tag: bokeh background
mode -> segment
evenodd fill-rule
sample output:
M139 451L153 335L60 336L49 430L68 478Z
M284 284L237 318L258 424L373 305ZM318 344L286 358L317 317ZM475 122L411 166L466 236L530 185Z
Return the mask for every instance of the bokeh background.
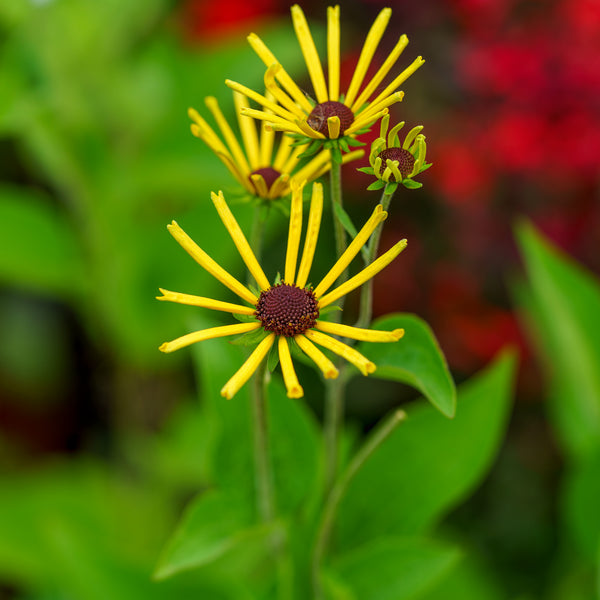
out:
M235 184L225 168L189 131L188 105L206 115L204 96L215 95L233 119L231 95L223 83L226 77L260 88L264 68L244 39L249 31L259 33L292 74L305 74L289 20L289 5L271 0L216 2L212 0L5 0L0 5L0 463L3 476L0 515L5 541L0 543L0 598L87 598L85 585L62 595L60 576L55 580L31 557L39 527L31 518L44 505L70 501L78 492L86 508L76 526L92 537L101 526L86 511L107 509L96 489L107 470L124 476L122 495L115 502L138 536L130 539L137 572L130 597L152 597L152 584L145 579L184 502L197 488L202 468L194 458L203 437L195 417L195 383L189 353L162 356L157 345L190 329L189 312L154 301L158 286L218 297L220 287L188 260L164 229L175 218L226 266L241 272L235 249L216 227L209 192L221 189L235 197ZM342 3L343 78L348 82L370 23L384 6L393 6L393 18L379 50L383 58L402 32L410 37L402 65L422 54L428 62L404 84L405 100L392 108L393 119L424 125L432 168L421 176L424 188L396 193L382 244L407 236L410 248L375 281L375 314L399 311L416 313L431 323L458 383L482 368L507 344L520 349L520 366L514 413L495 467L473 496L449 517L447 526L460 530L489 566L505 598L552 597L556 556L569 551L561 524L559 484L565 464L546 414L547 388L518 309L514 289L524 275L513 233L515 224L525 217L557 245L593 271L600 272L600 204L598 200L600 141L600 3L596 0L429 0L383 3L376 0ZM348 417L356 428L368 429L385 411L412 395L398 386L369 381L353 388ZM379 195L365 190L371 180L347 165L344 171L345 205L357 224L364 221ZM280 265L284 217L274 213L267 239L267 265ZM310 1L302 4L316 38L324 42L326 3ZM234 211L247 223L251 211L249 205L234 201ZM70 552L90 553L83 534ZM65 578L86 578L72 565ZM320 397L307 400L320 415ZM43 595L49 577L56 595ZM589 577L583 565L572 577Z

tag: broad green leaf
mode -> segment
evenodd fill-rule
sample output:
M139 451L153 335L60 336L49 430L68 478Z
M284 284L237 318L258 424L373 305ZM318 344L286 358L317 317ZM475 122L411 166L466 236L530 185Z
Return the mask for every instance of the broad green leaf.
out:
M181 571L203 566L213 562L250 538L259 535L265 535L265 530L261 531L251 527L251 509L249 505L227 496L226 494L214 491L209 491L198 496L187 509L177 529L164 551L155 572L155 578L163 579Z
M516 232L525 263L535 313L533 319L538 328L540 353L545 360L550 393L553 421L566 449L571 456L580 457L600 448L600 338L597 334L600 329L600 286L595 278L551 245L531 225L522 224Z
M593 563L597 557L600 549L600 451L582 460L567 473L564 483L564 515L572 536L581 554Z
M383 538L346 554L335 560L331 567L331 577L335 582L334 587L337 591L332 597L346 600L409 600L419 597L422 593L436 585L437 581L448 574L459 559L460 554L457 549L446 544L415 538Z
M86 282L80 249L67 220L60 212L40 196L16 187L1 187L0 192L0 234L3 250L0 254L0 281L6 284L21 287L39 292L71 298L80 294Z
M460 388L457 415L453 421L442 418L434 408L422 402L407 407L408 418L381 445L361 468L351 483L339 509L337 524L336 547L340 549L354 548L383 535L413 535L425 532L472 491L486 474L493 460L503 436L509 411L515 360L511 354L504 353L490 366Z
M373 325L374 329L390 330L401 328L405 330L404 337L397 342L381 344L363 343L358 345L358 349L376 364L377 368L373 377L402 382L412 386L420 392L447 417L453 417L455 413L456 393L454 382L448 370L445 358L429 326L417 316L408 314L394 314L377 319Z

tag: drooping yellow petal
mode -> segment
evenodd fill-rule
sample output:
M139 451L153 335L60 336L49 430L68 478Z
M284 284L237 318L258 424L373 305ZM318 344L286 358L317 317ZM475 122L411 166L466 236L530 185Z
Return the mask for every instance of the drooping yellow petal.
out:
M423 58L419 56L409 66L389 84L373 101L372 104L377 103L391 94L409 77L425 62Z
M298 380L293 364L287 340L284 336L279 336L278 343L279 358L285 385L287 390L287 398L300 398L304 396L303 389Z
M303 335L299 335L294 337L295 340L298 345L308 357L312 359L322 372L326 379L334 379L338 377L339 371L331 361L311 342Z
M309 216L303 252L296 280L296 286L302 288L306 285L312 264L319 233L323 206L323 188L321 183L314 183L313 186Z
M216 300L209 298L193 295L170 291L162 288L159 288L163 296L157 296L157 300L173 302L181 304L200 307L237 314L254 315L256 308Z
M262 111L249 108L245 108L240 111L242 115L266 122L266 129L272 131L274 130L292 133L303 133L303 130L299 128L296 121L290 121L274 114L269 110Z
M327 122L328 131L330 139L338 139L340 132L340 126L341 124L339 116L331 116L333 117L328 117Z
M393 66L404 49L408 45L408 40L407 36L403 34L390 54L376 73L363 90L351 107L352 112L358 111L368 100L378 87L381 82Z
M248 191L251 193L254 193L251 183L248 178L247 173L242 173L239 169L238 165L231 156L230 154L223 154L219 152L215 152L218 157L228 169L239 183Z
M192 134L202 140L214 151L229 154L229 150L223 143L214 131L195 109L189 107L188 112L189 117L195 122L191 126Z
M216 98L208 96L210 97L205 98L205 103L213 115L230 150L232 156L241 170L248 174L250 173L250 168L248 162L236 137L221 111Z
M163 343L158 349L163 352L169 353L197 342L204 341L210 339L246 333L257 329L261 327L261 323L242 323L217 327L194 332L178 338L172 341Z
M407 245L407 241L404 239L399 242L389 250L356 275L325 296L319 299L319 308L322 308L330 304L339 298L347 294L370 279L389 264Z
M340 10L339 6L329 6L327 10L327 17L328 21L327 32L328 64L329 101L339 101L340 73Z
M234 91L233 94L235 108L246 154L252 171L260 168L260 156L258 136L254 121L250 118L243 116L240 112L243 107L248 108L249 104L246 97L238 92Z
M285 109L275 102L247 87L231 80L225 80L225 84L232 89L241 93L271 111L285 121L294 122L295 116L294 114ZM241 112L244 114L249 114L249 109L245 109Z
M321 320L317 320L316 325L316 329L330 334L362 341L375 342L394 342L399 340L404 334L404 329L396 329L392 331L385 331L359 328Z
M326 139L326 136L318 131L311 128L308 124L306 119L297 119L295 122L296 126L300 129L303 134L310 138L317 139Z
M258 299L255 295L236 279L226 271L198 246L183 230L175 220L167 228L171 234L176 240L188 253L192 258L214 277L244 300L254 305L257 303Z
M248 380L254 373L274 343L275 335L276 334L272 333L261 341L240 368L230 379L221 390L220 395L230 400Z
M344 102L348 107L352 106L374 54L386 28L392 13L391 8L386 8L381 11L371 27L364 44L347 93Z
M223 223L227 229L242 258L248 269L261 289L266 291L270 286L269 282L258 262L245 236L227 204L222 192L219 191L218 195L211 191L211 198Z
M322 103L328 100L326 85L321 62L303 11L298 5L292 5L291 11L294 28L306 63L318 103Z
M356 350L338 340L313 329L306 331L304 335L309 339L322 346L327 348L355 365L361 372L365 376L375 371L376 368L374 364Z
M293 181L291 207L285 267L284 281L289 284L293 284L295 276L298 253L302 228L302 202L304 182L298 183L295 179Z
M311 113L312 106L302 91L282 67L277 74L277 78L286 91L307 114ZM267 67L274 63L280 63L273 54L256 34L253 33L246 37L251 46L266 66Z
M320 298L333 284L350 263L369 238L374 230L382 221L386 219L388 213L383 210L381 205L377 205L369 219L342 255L323 279L317 286L314 291L316 298Z
M293 99L278 86L276 80L276 75L282 68L280 64L274 63L267 68L264 77L264 82L266 90L284 107L293 114L301 118L305 115L304 111L295 103Z

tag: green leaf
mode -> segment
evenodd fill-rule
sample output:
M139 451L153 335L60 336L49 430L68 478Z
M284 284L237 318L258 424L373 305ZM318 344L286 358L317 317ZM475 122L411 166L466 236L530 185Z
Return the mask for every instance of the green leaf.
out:
M40 292L69 297L80 295L85 287L86 280L81 251L73 231L62 214L40 195L14 187L0 187L0 236L5 250L0 253L0 282L18 286Z
M387 183L380 179L377 179L376 181L370 184L367 188L368 191L380 190L381 189L386 185L386 184Z
M600 549L600 451L582 460L567 473L564 485L564 509L565 517L571 533L582 555L586 557L589 562L593 562L598 556Z
M505 353L490 366L460 388L457 414L454 420L443 419L434 408L422 402L407 407L408 418L378 448L356 474L340 504L336 526L335 546L344 550L360 546L382 535L419 535L429 530L449 511L468 495L486 474L502 439L508 417L515 360L511 354Z
M198 496L188 507L177 529L167 545L160 559L154 574L155 579L164 579L182 571L203 566L215 561L254 536L264 537L266 533L265 528L252 528L248 505L235 500L223 493L210 491Z
M525 263L533 309L532 319L537 326L537 342L540 354L545 360L553 423L567 452L574 457L582 457L600 448L600 335L600 286L597 279L551 245L531 225L523 223L517 228L517 236Z
M461 556L456 548L443 543L411 538L383 538L337 558L332 566L330 576L335 581L333 598L346 598L350 600L409 600L415 598L436 584L438 580L448 574Z
M454 417L456 401L456 392L453 380L448 370L445 358L430 327L418 316L407 314L394 314L377 319L373 324L373 328L385 330L404 329L406 334L397 343L375 344L364 342L358 345L358 350L370 358L377 366L374 377L406 383L417 389L439 410L448 417Z
M410 189L418 189L424 186L423 185L423 184L412 179L408 178L402 180L402 184L405 188Z

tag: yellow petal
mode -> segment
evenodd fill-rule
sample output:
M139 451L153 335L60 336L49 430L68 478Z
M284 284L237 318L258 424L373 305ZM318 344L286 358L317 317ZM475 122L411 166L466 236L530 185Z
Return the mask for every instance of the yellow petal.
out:
M328 117L327 122L328 131L330 139L338 139L340 132L340 118L337 116L331 116L333 117Z
M265 122L267 130L271 131L273 130L282 131L290 133L304 133L298 126L295 121L290 121L278 116L274 114L268 109L264 111L248 108L241 109L241 114Z
M389 133L387 140L388 140L388 147L394 147L398 145L398 141L397 137L400 130L401 130L405 123L406 122L402 121L397 124L393 127Z
M288 242L286 255L284 281L289 284L294 283L298 252L302 227L302 207L304 182L298 183L294 179L294 186L292 190L291 211L289 223Z
M229 380L221 390L221 396L230 399L235 395L254 373L274 343L275 335L272 333L261 341L241 367Z
M253 195L254 190L250 181L248 178L248 173L240 171L237 164L228 152L228 154L223 154L217 151L216 153L218 157L228 169L239 183L249 192Z
M263 120L261 123L260 150L260 166L263 167L270 166L275 138L275 132L271 129L267 129L266 124Z
M400 91L392 94L378 102L374 102L368 106L365 110L357 115L355 120L361 123L369 121L373 115L395 103L402 101L405 92Z
M251 248L239 225L230 210L221 191L218 195L211 191L211 197L214 204L223 223L227 229L244 262L262 291L268 289L270 285Z
M393 66L404 49L408 45L408 40L407 36L403 34L390 54L376 73L364 89L351 107L352 112L356 112L367 102L369 98L375 91Z
M312 106L300 88L296 84L282 67L277 74L277 78L286 91L307 114L311 113ZM251 46L266 66L267 67L274 63L280 63L273 54L256 34L252 33L247 39Z
M269 191L268 197L271 199L275 199L283 197L288 195L290 190L289 181L291 176L284 174L278 177L273 183Z
M317 170L316 166L308 163L294 175L301 179L305 179L308 181L312 181L319 178L331 168L331 159L329 150L324 150L321 154L326 153L326 159L322 162L320 167ZM344 154L342 158L342 164L346 164L349 162L362 158L366 152L362 149L360 149Z
M313 184L309 217L303 252L299 269L296 281L296 285L302 288L306 285L313 260L319 233L323 206L323 189L322 184L318 183Z
M338 377L339 371L331 361L311 342L303 335L299 335L294 337L295 340L298 345L308 357L312 359L321 371L326 379L334 379Z
M275 102L247 87L231 80L228 79L224 81L228 87L243 94L274 113L274 115L281 117L284 120L293 123L296 116L280 106ZM244 109L243 114L248 114L248 110Z
M372 103L377 103L391 94L411 75L425 62L422 57L418 56L416 60L399 75L374 99Z
M301 118L305 116L304 112L294 101L294 100L279 87L276 82L276 75L282 68L280 64L274 63L267 68L264 77L264 82L266 90L271 93L276 100L291 113Z
M392 331L384 331L359 328L326 321L317 320L316 325L316 329L330 334L362 341L375 342L394 342L399 340L404 334L404 329L396 329Z
M245 107L248 108L249 104L246 97L238 92L234 91L233 94L235 108L247 158L250 164L251 170L257 170L260 166L260 155L258 137L256 127L254 121L250 118L241 115L240 110Z
M328 64L329 100L334 101L339 101L340 71L340 21L339 23L340 10L339 6L329 6L327 10L327 17L328 21L327 32Z
M383 211L382 205L377 205L369 219L342 255L323 279L314 290L315 295L318 299L329 289L354 258L367 241L375 229L387 216L387 212Z
M274 162L273 160L273 167L280 172L284 172L283 168L286 163L286 161L293 149L292 144L294 140L286 135L282 135L280 143Z
M319 299L319 308L323 308L361 285L370 279L389 264L407 245L407 241L404 239L399 242L384 254L356 275L325 296Z
M319 132L311 128L308 124L306 119L297 119L295 122L296 126L300 129L303 134L310 138L315 139L326 139L326 136Z
M242 323L212 328L194 332L178 338L170 342L163 343L158 349L163 352L169 353L198 342L216 338L246 333L257 329L261 327L260 323Z
M237 314L254 315L256 308L216 300L209 298L170 291L162 288L159 288L163 296L158 296L157 299L163 301L168 301L182 304L207 308L220 311L229 312L233 314Z
M254 174L250 176L250 177L253 184L255 188L255 194L262 198L267 198L269 195L269 190L265 181L264 177L260 174Z
M347 93L344 102L348 107L352 106L374 54L390 19L392 12L390 8L386 8L381 11L371 27L364 44Z
M356 350L338 340L313 329L306 331L304 335L309 339L322 346L327 348L355 365L361 372L365 376L375 371L376 368L374 364Z
M366 118L361 115L358 116L350 127L345 131L345 135L351 135L357 131L361 129L370 127L371 125L384 116L389 112L389 108L385 108L380 111L374 114L375 115L370 115Z
M214 131L195 109L189 107L188 112L189 117L195 122L191 126L191 130L194 136L202 140L214 151L229 154L229 151Z
M298 5L293 5L291 9L293 24L309 73L315 92L318 103L322 103L328 100L326 84L321 63L311 34L303 12Z
M256 305L258 299L255 295L236 279L226 271L198 246L181 228L175 220L167 228L171 234L176 240L188 253L192 258L214 277L240 297L251 304Z
M423 130L423 126L417 126L410 130L405 139L402 145L402 149L409 149L412 143L416 138L418 134Z
M247 160L242 150L236 137L220 109L216 98L208 96L205 100L207 106L213 115L230 150L232 156L240 169L247 173L250 173L250 168Z
M284 336L280 336L278 340L278 348L281 367L288 398L301 398L304 394L295 372L288 344L287 340Z

